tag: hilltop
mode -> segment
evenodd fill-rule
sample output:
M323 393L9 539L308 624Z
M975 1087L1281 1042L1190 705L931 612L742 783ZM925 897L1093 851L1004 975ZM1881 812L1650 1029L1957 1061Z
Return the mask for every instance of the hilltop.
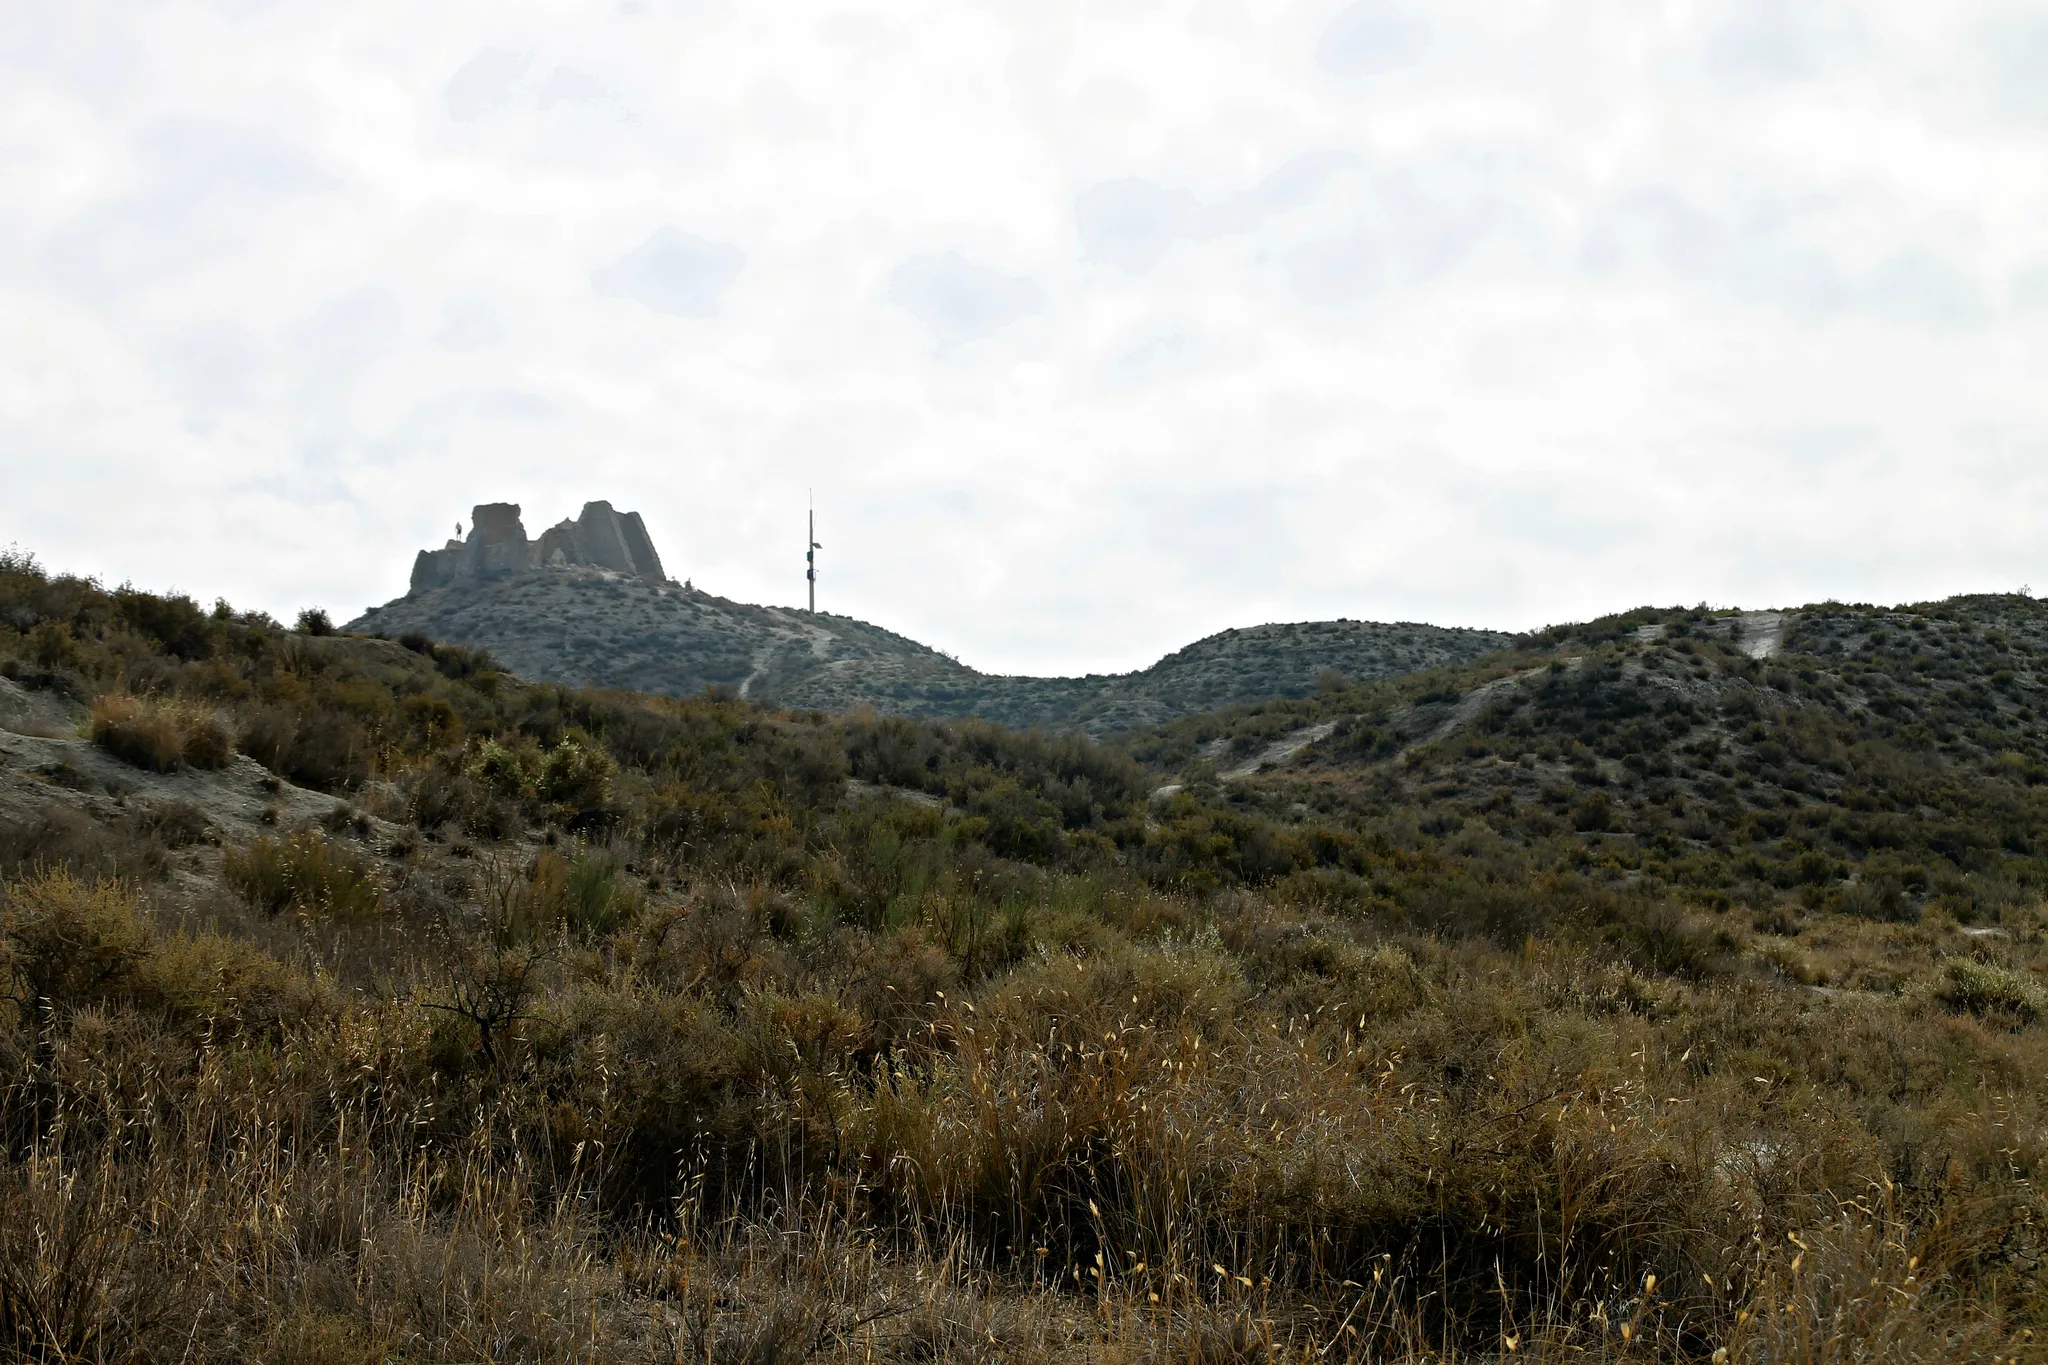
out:
M522 676L538 680L686 697L710 688L791 707L841 711L867 706L885 713L921 717L978 717L1013 727L1072 728L1099 735L1146 726L1242 701L1307 695L1336 679L1362 682L1470 660L1512 643L1507 633L1349 620L1269 625L1226 631L1189 645L1141 672L1066 678L987 675L897 633L849 617L734 602L666 578L639 516L592 502L577 521L560 523L537 542L527 541L515 504L477 506L468 538L420 555L408 595L364 612L344 629L396 638L413 633L490 652Z

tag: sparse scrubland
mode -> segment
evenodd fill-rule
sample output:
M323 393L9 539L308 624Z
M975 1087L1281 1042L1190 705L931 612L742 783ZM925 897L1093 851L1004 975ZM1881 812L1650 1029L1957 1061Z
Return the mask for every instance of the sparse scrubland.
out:
M1429 667L1467 662L1511 642L1499 632L1353 621L1277 624L1221 632L1177 651L1138 673L1076 677L985 675L951 656L872 624L844 616L738 603L698 590L584 565L480 576L417 590L357 617L348 629L397 636L419 631L443 642L485 649L526 679L676 696L716 689L789 709L852 710L863 706L920 718L978 718L1017 728L1043 726L1103 735L1251 699L1308 694L1318 668L1333 668L1358 680L1399 676Z
M2023 598L1962 599L1917 610L1808 608L1774 659L1750 659L1710 612L1657 611L1545 633L1463 667L1187 719L1104 743L982 725L774 711L727 698L665 699L528 684L458 647L291 631L267 619L48 574L19 555L0 565L0 670L18 694L72 708L77 758L0 771L0 1057L0 1356L75 1361L1065 1361L1494 1360L1903 1361L2041 1359L2048 841L2048 608ZM222 802L145 800L166 767ZM1277 741L1321 734L1272 770L1240 775ZM95 752L129 765L132 788L93 777Z

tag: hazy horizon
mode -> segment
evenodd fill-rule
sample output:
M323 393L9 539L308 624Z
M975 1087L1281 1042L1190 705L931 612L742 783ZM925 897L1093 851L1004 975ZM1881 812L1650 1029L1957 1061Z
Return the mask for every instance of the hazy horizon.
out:
M2048 5L1990 0L1952 6L1285 3L822 7L692 0L568 8L295 4L219 3L37 7L0 33L0 535L53 568L290 615L319 604L341 621L404 592L415 550L440 545L476 502L519 502L531 535L597 498L642 513L670 574L737 601L800 604L806 495L818 504L822 608L876 622L994 673L1127 672L1226 627L1343 617L1517 630L1653 603L1911 602L2047 582L2048 342Z

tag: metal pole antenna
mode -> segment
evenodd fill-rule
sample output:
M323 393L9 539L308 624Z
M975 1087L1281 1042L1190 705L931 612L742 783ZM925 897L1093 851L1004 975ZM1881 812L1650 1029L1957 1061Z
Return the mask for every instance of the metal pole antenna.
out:
M815 511L813 506L809 512L806 559L807 563L806 575L809 595L808 613L815 615L816 607L816 588L817 572L815 562L815 551L823 547L815 539Z

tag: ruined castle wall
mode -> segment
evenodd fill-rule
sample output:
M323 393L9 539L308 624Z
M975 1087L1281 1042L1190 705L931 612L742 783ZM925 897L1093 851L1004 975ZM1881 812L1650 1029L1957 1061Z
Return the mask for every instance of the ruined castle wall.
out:
M619 526L620 518L608 502L596 501L586 504L575 524L578 542L589 563L620 572L637 573L638 569Z
M412 570L411 591L415 593L464 581L548 567L587 564L636 575L658 583L667 580L639 513L618 513L607 501L588 502L576 522L566 520L547 530L536 543L527 538L517 503L482 504L473 508L471 530L465 540L450 540L442 550L420 550Z
M620 529L638 573L656 582L666 582L666 575L639 512L629 512L622 515Z

